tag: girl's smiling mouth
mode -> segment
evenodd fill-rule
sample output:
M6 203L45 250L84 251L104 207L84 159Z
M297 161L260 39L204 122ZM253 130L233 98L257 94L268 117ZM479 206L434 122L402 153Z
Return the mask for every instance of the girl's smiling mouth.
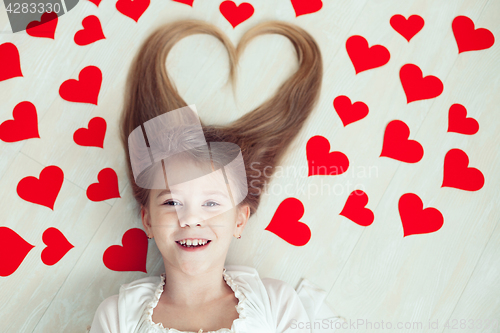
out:
M208 240L202 245L188 245L188 242L182 242L185 244L181 244L181 242L179 241L174 241L179 245L177 246L183 250L190 252L203 250L203 249L207 248L211 241L212 240ZM191 243L190 240L189 243Z

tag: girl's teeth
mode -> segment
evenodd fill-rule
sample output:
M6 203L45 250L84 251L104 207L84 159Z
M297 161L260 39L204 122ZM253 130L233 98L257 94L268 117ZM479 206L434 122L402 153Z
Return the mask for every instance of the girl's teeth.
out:
M208 242L209 241L197 240L188 240L184 241L180 241L179 243L184 246L188 247L203 246L207 244Z

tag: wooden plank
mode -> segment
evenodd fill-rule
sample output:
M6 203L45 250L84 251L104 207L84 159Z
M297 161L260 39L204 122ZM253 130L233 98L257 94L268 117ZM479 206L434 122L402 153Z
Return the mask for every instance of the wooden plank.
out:
M463 291L500 216L494 209L498 196L499 179L494 174L499 167L498 146L500 139L498 132L498 116L495 109L499 102L494 92L499 90L497 77L500 69L496 61L499 53L498 44L486 51L462 53L455 58L436 54L437 57L447 58L453 65L451 72L436 76L444 79L444 93L430 103L415 102L411 107L397 107L397 113L390 118L404 120L410 128L410 139L416 139L424 148L424 156L420 162L413 164L399 162L394 160L388 161L397 171L374 212L376 217L374 223L364 231L347 264L330 292L328 299L336 308L339 313L354 321L360 319L378 323L382 321L422 323L424 329L415 327L404 332L436 332L428 327L428 320L441 322L449 318ZM434 207L440 210L444 217L444 226L434 233L404 237L397 202L403 193L415 193L421 197L425 207ZM461 148L469 157L469 166L479 168L487 181L481 190L472 192L447 187L441 188L444 156L451 148ZM496 35L500 32L498 22L489 13L499 11L498 3L490 3L481 11L482 5L469 3L472 7L446 11L449 23L457 15L467 15L476 23L476 27L486 27ZM449 106L455 103L462 103L469 111L468 116L477 119L480 124L480 131L472 136L447 132ZM450 27L442 47L446 47L449 53L454 42ZM367 327L357 326L358 331L365 332ZM423 69L424 74L434 74ZM444 69L436 67L436 72ZM417 121L425 116L424 121ZM456 46L452 51L457 53Z
M44 315L51 302L57 295L59 288L65 284L66 278L73 270L95 233L112 207L107 202L95 202L89 201L83 190L65 178L55 203L53 210L48 207L32 203L20 198L16 191L17 186L20 180L29 176L37 177L44 166L19 152L0 183L5 200L0 201L0 210L5 212L2 221L2 227L9 227L27 242L34 246L28 253L16 271L7 277L3 277L0 282L0 298L7 301L2 302L0 312L1 327L3 332L32 332L39 321ZM74 247L70 249L62 259L53 265L45 264L41 259L42 252L47 247L42 238L47 228L57 228ZM73 281L75 288L82 281ZM57 326L51 326L53 330L58 331ZM71 300L66 300L67 304L71 304ZM68 310L73 311L71 306Z

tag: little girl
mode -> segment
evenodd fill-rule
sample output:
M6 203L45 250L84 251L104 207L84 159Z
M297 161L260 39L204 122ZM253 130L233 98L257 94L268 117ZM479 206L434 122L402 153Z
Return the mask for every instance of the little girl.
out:
M134 196L140 207L142 222L149 239L154 239L163 258L165 272L159 276L146 277L121 286L119 294L108 297L98 306L89 333L197 333L333 332L340 323L324 301L326 293L304 278L296 290L281 280L260 277L255 268L241 265L224 265L232 238L240 239L248 220L258 208L261 194L281 159L311 113L318 99L322 81L322 60L318 45L306 31L292 24L274 21L259 24L243 35L236 49L224 34L211 24L195 20L183 20L163 25L154 31L142 44L132 63L127 79L124 109L121 120L121 139L129 160L127 171ZM297 53L300 68L281 85L275 95L254 110L226 126L205 125L180 96L166 71L166 58L173 45L184 37L199 33L211 34L223 43L229 54L231 83L235 83L235 66L241 53L250 40L259 35L268 33L281 34L291 41Z

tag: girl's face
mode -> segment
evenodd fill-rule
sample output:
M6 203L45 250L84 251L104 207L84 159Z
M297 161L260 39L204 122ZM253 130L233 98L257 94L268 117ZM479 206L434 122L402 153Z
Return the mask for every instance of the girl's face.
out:
M165 268L174 267L190 275L195 275L205 271L223 266L225 261L232 238L241 234L247 222L250 210L247 205L240 207L235 206L223 176L221 169L199 176L207 172L206 165L200 167L185 159L169 160L165 169L169 186L165 189L151 189L149 203L149 209L145 207L141 208L142 221L148 235L153 236L158 247L163 257ZM208 244L193 251L188 251L180 245L178 241L191 238L210 240Z

